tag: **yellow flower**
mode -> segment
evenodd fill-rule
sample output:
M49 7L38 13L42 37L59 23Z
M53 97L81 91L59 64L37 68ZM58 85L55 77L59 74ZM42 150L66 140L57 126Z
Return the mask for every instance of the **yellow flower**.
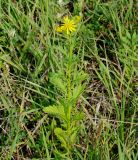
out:
M75 16L74 19L73 19L75 23L79 23L81 21L81 17L79 16Z
M77 16L72 19L69 19L68 15L67 17L66 15L63 19L63 24L61 26L57 26L56 29L57 32L66 32L67 36L68 35L71 33L76 31L77 24L80 20L80 18L81 17Z
M74 21L75 20L70 20L67 15L66 17L64 17L63 21L63 25L61 27L64 32L65 30L67 34L69 34L74 31L76 31L76 25Z
M56 31L58 32L62 32L62 30L61 26L56 26Z

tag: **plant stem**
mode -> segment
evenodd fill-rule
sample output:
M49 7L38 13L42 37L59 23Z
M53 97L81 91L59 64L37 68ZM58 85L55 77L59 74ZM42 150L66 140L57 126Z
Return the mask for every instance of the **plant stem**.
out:
M69 41L69 54L68 69L68 73L67 77L68 79L68 100L69 104L68 102L69 106L68 104L68 111L67 113L68 117L67 115L68 119L68 130L70 130L70 126L71 114L71 108L70 104L71 94L71 67L72 53L72 48L71 37L68 37Z

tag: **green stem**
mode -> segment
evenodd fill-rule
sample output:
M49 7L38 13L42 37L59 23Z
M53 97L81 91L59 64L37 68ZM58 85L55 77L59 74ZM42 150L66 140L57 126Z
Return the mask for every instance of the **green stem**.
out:
M68 69L68 76L67 74L68 80L68 101L70 104L71 92L71 67L72 53L71 39L69 36L69 54ZM68 130L70 130L70 126L71 116L71 107L69 103L68 108L68 113L67 111L68 117L67 115L68 119Z

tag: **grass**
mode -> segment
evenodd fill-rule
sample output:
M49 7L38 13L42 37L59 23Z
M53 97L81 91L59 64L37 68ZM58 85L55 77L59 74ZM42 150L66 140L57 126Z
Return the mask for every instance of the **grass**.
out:
M138 157L137 144L138 118L137 120L138 106L138 71L138 58L137 49L138 45L137 24L137 13L136 9L138 4L135 0L103 0L83 1L75 0L70 2L67 0L62 3L52 0L30 0L18 1L12 0L4 1L0 0L0 101L0 160L44 159L51 160L49 159L96 160L136 160ZM58 24L60 25L65 15L70 17L81 16L81 20L77 26L77 30L70 37L63 33L58 33L55 28Z

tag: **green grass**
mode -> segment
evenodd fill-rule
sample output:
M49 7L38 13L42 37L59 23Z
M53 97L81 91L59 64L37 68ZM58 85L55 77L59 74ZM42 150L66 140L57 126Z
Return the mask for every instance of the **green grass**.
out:
M137 2L134 0L80 0L73 0L73 8L70 2L67 0L62 4L58 4L57 0L8 0L6 1L0 0L0 160L44 159L49 160L53 159L58 160L62 159L75 160L134 160L138 159L137 143L138 121L137 117L138 111L138 54L137 49L138 45L137 24ZM56 33L55 26L60 23L65 15L72 17L79 15L83 16L76 31L72 36L68 37L63 33Z

